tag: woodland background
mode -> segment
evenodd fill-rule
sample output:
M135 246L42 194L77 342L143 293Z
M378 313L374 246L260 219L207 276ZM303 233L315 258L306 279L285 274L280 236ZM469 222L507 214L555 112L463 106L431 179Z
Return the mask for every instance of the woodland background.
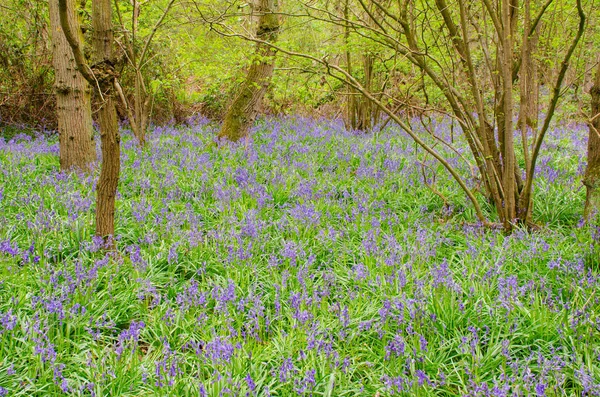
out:
M253 46L243 39L224 37L211 21L214 17L226 21L228 27L239 33L251 35L253 21L252 2L208 1L193 2L178 0L154 36L150 48L150 56L144 70L144 77L152 98L151 120L157 124L172 122L180 123L199 113L217 121L222 117L252 58ZM364 56L371 58L368 62L375 83L386 88L384 92L403 104L397 109L411 115L438 109L448 111L438 91L409 61L388 51L384 51L371 41L354 35L346 41L343 26L322 20L323 15L311 9L326 9L342 17L347 3L358 14L364 14L357 1L282 1L280 13L284 20L279 39L281 47L327 59L334 64L346 66L348 51L356 63L353 72L359 79L365 76ZM53 87L52 44L47 1L7 0L0 7L0 121L3 127L28 125L54 131L57 127ZM331 77L311 61L279 53L273 78L262 107L265 115L301 114L316 117L348 117L345 107L351 94L345 86ZM564 96L559 117L580 118L580 110L589 106L589 91L593 82L594 66L598 60L600 28L597 23L599 6L588 0L584 5L588 20L585 33L573 57L564 85ZM540 24L539 41L533 55L539 62L539 83L542 88L552 84L560 68L559 55L568 47L570 36L564 33L576 30L575 2L553 1ZM147 37L169 2L165 0L140 1L139 44ZM427 50L442 58L448 67L453 69L457 85L464 79L456 65L457 59L448 59L444 50L448 37L442 26L438 26L439 42ZM132 97L134 77L129 65L123 59L119 68L125 92ZM80 3L81 20L89 43L91 19L90 1ZM132 1L115 1L124 16L125 29L131 30ZM123 42L123 31L114 15L116 42ZM123 57L122 46L116 45L117 57ZM539 9L543 2L533 1L531 7ZM126 120L126 111L119 109L120 118ZM434 2L423 2L423 6L434 7ZM485 86L488 96L494 94Z

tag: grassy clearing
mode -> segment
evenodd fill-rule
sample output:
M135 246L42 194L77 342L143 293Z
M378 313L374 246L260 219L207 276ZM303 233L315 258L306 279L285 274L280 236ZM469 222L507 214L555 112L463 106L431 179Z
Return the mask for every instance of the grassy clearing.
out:
M433 160L423 157L401 132L394 129L369 137L345 133L338 123L280 118L262 123L249 146L212 147L215 130L203 121L190 128L155 128L148 148L141 151L126 137L117 209L118 256L105 256L92 237L95 176L59 174L56 141L22 137L0 145L0 396L92 395L97 396L266 396L312 395L317 396L497 396L514 395L565 396L600 395L600 330L597 253L592 246L599 232L579 224L584 194L580 181L585 132L580 126L557 127L550 135L537 173L535 219L545 225L533 235L520 230L509 236L479 227L464 195ZM450 201L448 207L422 183L425 177ZM447 154L467 177L470 169L456 152ZM434 130L447 135L448 124L437 120Z

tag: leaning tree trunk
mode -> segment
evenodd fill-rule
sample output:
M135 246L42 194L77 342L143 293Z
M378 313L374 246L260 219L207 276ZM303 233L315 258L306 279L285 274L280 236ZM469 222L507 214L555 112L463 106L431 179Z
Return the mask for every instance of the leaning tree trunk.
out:
M59 151L60 167L62 171L75 170L88 171L91 165L96 159L96 155L93 135L90 90L89 84L81 74L76 72L77 68L71 48L60 26L60 16L57 2L50 0L49 5L50 23L52 32L53 62L55 73L55 81L54 85L56 96L56 102L59 136ZM74 32L79 33L80 29L74 0L66 0L69 20ZM76 34L75 38L81 43L81 34Z
M583 182L587 189L586 201L584 211L584 217L589 220L591 217L600 212L600 63L596 72L594 83L590 91L591 95L591 113L593 118L589 125L588 152L587 157L588 161L586 171Z
M120 169L120 140L114 98L115 87L119 87L112 60L113 33L111 16L112 12L110 0L93 0L92 4L93 52L93 66L89 66L86 62L81 48L74 35L74 31L67 18L68 12L65 0L59 0L61 26L72 49L78 69L90 84L95 88L95 92L100 98L102 103L98 113L98 122L101 136L102 162L100 175L97 186L96 219L96 235L105 238L109 248L113 248L114 224L115 201Z
M247 76L240 89L226 113L222 127L218 135L218 139L225 139L235 142L247 136L257 114L260 105L269 85L274 68L274 62L275 50L268 44L257 42L254 57L248 71ZM279 16L275 14L276 8L276 0L260 0L257 9L259 16L256 36L258 40L273 43L277 38L280 26Z

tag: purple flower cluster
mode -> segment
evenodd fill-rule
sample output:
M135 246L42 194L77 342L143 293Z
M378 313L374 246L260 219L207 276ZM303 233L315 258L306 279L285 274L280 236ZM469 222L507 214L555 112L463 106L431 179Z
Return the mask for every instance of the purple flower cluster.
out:
M286 118L261 121L251 140L242 145L211 146L215 128L204 119L186 128L156 127L148 134L149 146L141 150L124 137L123 172L117 200L116 253L105 253L102 239L93 238L94 182L97 175L64 174L30 161L53 162L57 146L42 139L0 142L2 185L0 191L0 343L7 356L0 356L0 397L24 386L23 393L35 395L36 388L49 394L251 396L284 395L436 395L493 396L600 395L600 300L597 296L600 278L591 256L598 230L590 227L549 227L535 233L517 231L509 237L475 223L464 196L441 178L421 171L422 158L396 125L374 138L346 132L341 122ZM575 202L581 170L560 158L546 155L540 161L539 203L557 207L556 191ZM574 138L570 153L576 158L584 144L566 128L551 130L546 150L561 142L561 133ZM459 154L465 150L447 152L448 159L473 186L479 183ZM422 183L425 178L452 200L449 207ZM450 120L432 121L433 132L447 136ZM443 175L436 163L426 160L429 169ZM553 224L553 212L540 214ZM563 214L573 210L571 204L561 207Z

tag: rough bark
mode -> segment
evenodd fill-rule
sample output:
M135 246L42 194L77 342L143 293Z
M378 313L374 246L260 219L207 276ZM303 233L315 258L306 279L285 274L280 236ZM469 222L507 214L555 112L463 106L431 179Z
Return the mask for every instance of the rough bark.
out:
M98 115L98 121L100 128L102 153L103 157L100 176L97 184L96 235L104 237L114 236L114 224L115 200L119 177L120 167L120 141L115 104L113 97L114 93L115 75L114 68L112 64L113 52L113 45L112 12L110 0L93 0L92 6L93 46L94 53L93 60L94 64L99 66L98 70L93 70L96 77L100 82L99 86L102 91L104 101Z
M59 151L60 167L62 171L76 170L81 171L89 171L91 165L96 159L92 122L90 91L89 84L81 74L77 72L77 67L72 50L60 26L60 18L57 0L50 0L49 5L49 12L52 35L53 63L55 74L54 86L56 97L56 104L59 135ZM77 16L74 0L66 0L67 14L70 24L75 32L80 32L79 22ZM81 43L81 35L77 34L76 39Z
M112 60L113 34L111 16L112 12L110 0L93 0L92 5L93 50L92 67L87 64L80 47L75 39L74 31L67 17L66 0L59 0L59 7L61 26L72 49L77 63L78 69L94 88L94 92L100 97L102 103L98 115L98 120L101 138L102 162L100 175L97 186L96 217L96 235L104 238L108 248L113 248L115 201L120 169L120 141L115 104L113 97L118 83Z
M255 119L264 96L270 83L272 74L274 69L275 51L272 46L259 42L257 42L252 62L248 70L246 78L236 96L228 109L224 119L223 125L218 135L218 139L225 139L234 142L246 137ZM256 36L258 40L265 41L272 43L276 41L279 32L280 24L279 16L275 14L276 9L275 0L260 0L256 11L259 15L257 31Z
M99 179L97 184L96 219L96 235L108 238L114 235L114 225L115 203L116 193L119 179L120 167L120 136L118 130L118 126L114 100L111 96L105 96L105 101L103 106L99 112L98 120L101 131L101 143L103 160Z
M584 213L585 219L589 220L600 211L600 65L599 63L594 83L590 91L591 95L591 109L592 119L589 124L589 132L587 157L588 161L583 183L586 187L587 191Z

